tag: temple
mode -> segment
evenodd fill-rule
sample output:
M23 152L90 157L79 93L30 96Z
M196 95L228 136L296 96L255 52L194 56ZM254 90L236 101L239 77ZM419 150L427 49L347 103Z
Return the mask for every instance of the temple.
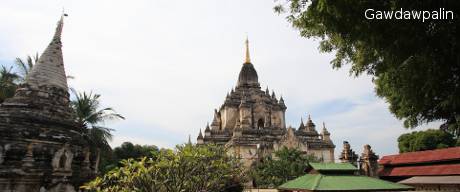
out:
M91 155L89 145L83 134L82 128L76 124L74 119L75 115L69 105L69 96L66 76L63 61L61 35L63 27L63 17L60 18L52 40L26 78L24 83L20 85L13 97L4 101L0 106L0 191L7 191L24 192L28 191L53 192L63 191L68 192L79 191L79 187L96 173L98 160L95 156Z
M287 107L282 96L278 99L274 91L270 94L269 90L263 91L258 80L258 75L250 59L249 52L249 43L246 39L246 56L239 75L236 87L229 92L226 97L224 102L219 109L215 109L212 123L207 125L204 130L204 136L200 130L197 140L197 144L205 144L212 143L226 146L231 154L243 160L245 166L251 166L256 161L263 157L270 155L275 151L283 147L292 148L298 148L306 154L313 155L317 158L325 162L333 162L335 146L332 141L324 123L320 133L309 115L306 124L302 120L297 130L291 127L286 128L285 114Z

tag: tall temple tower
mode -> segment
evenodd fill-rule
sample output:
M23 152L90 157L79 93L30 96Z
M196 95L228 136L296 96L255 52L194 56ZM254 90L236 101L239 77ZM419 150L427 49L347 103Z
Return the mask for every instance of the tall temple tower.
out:
M211 126L207 125L204 130L204 137L200 130L197 140L198 144L214 143L227 146L231 154L242 159L245 165L249 167L255 161L265 156L270 155L275 151L283 147L293 148L297 148L303 151L307 154L311 154L326 162L333 162L335 146L330 138L330 134L324 125L322 132L318 133L313 122L309 116L306 127L302 121L300 127L296 130L292 128L286 128L285 113L287 108L284 101L283 97L278 98L273 90L271 94L268 89L262 91L258 79L258 75L250 59L249 48L249 43L246 38L245 46L246 57L238 77L237 85L227 95L223 104L220 108L214 110L214 116Z
M97 169L96 160L90 153L87 141L83 137L81 128L74 122L74 115L69 104L69 96L66 76L63 61L61 35L63 27L63 17L60 18L52 40L31 71L27 76L24 83L19 86L13 98L8 99L0 105L0 191L32 192L70 192L79 191L78 187L89 179Z

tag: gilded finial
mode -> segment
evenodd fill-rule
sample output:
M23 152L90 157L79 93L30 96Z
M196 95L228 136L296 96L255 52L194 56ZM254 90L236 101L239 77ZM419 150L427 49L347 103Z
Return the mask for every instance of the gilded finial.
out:
M247 37L245 42L246 48L246 52L245 63L247 64L251 63L250 59L249 48L249 44L248 37Z

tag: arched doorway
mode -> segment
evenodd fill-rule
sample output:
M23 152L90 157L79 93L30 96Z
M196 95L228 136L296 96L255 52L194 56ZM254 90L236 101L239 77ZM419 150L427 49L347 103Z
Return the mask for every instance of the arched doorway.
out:
M259 119L257 123L257 127L258 129L262 129L264 126L264 120L263 119Z

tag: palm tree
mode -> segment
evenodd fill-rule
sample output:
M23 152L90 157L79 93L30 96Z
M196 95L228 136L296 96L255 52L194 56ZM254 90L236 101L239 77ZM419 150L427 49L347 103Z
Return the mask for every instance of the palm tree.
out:
M27 75L31 70L34 65L38 62L39 56L37 52L33 57L29 55L28 54L26 61L25 61L18 57L16 58L15 63L19 72L19 74L22 80L24 80Z
M3 103L6 98L10 98L13 97L17 88L20 77L17 73L13 72L11 66L9 69L4 66L1 66L0 71L0 103Z
M113 109L109 107L100 109L100 94L86 93L87 92L78 93L72 89L75 98L71 102L71 106L74 111L76 115L76 121L79 125L84 131L84 135L87 139L92 147L96 152L96 162L95 171L97 171L98 167L101 150L110 151L109 141L111 141L113 136L111 132L115 130L110 128L102 126L107 120L111 120L124 119L124 117L117 113Z

